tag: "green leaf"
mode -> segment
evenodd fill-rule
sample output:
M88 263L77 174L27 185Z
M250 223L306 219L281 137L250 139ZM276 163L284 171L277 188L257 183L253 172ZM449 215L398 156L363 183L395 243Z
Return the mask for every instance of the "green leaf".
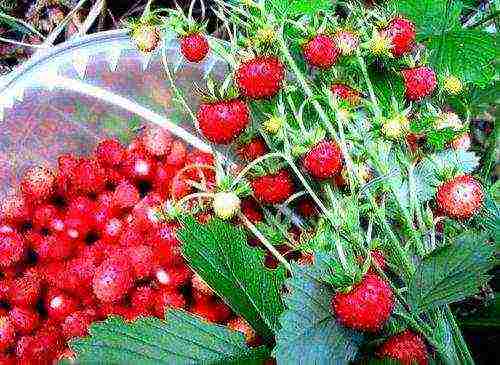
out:
M495 35L480 30L464 29L459 29L440 34L432 35L427 42L427 46L431 52L430 55L430 61L438 74L445 75L449 73L458 77L468 83L473 83L481 86L485 86L490 83L494 75L494 68L493 64L496 56L495 45Z
M405 88L403 80L400 74L398 73L379 72L371 68L369 71L369 75L374 89L374 92L377 97L380 107L386 116L389 116L391 111L392 111L393 99L397 102L398 105L404 105L404 96Z
M332 8L332 0L311 0L307 1L299 0L267 0L265 3L266 7L275 13L276 15L285 17L286 16L297 16L304 15L311 16L321 11L326 11Z
M494 251L494 246L485 242L484 236L475 232L468 232L458 237L455 242L434 251L422 260L408 286L408 299L415 311L419 313L427 309L458 301L476 293L482 285L486 284L489 278L487 272L492 266L491 257Z
M241 333L231 331L226 327L209 323L184 311L170 310L167 314L168 321L164 321L154 317L142 318L130 323L125 322L122 318L112 317L102 322L93 324L90 329L90 336L72 341L70 345L71 349L76 352L79 364L93 363L97 362L105 364L194 364L262 364L269 355L268 349L264 347L254 348L247 347L244 337Z
M183 220L183 228L178 231L178 236L183 243L182 250L185 257L189 264L226 303L239 315L245 318L254 329L268 342L273 342L274 334L279 328L279 316L285 308L281 298L281 292L285 279L285 269L280 266L275 270L267 269L264 265L264 253L259 249L248 246L245 231L219 219L215 219L204 225L198 223L191 216Z
M325 267L329 256L316 256L316 264L312 267L301 267L292 263L293 276L287 280L287 287L290 293L286 300L287 309L283 314L281 318L282 329L278 333L277 342L274 351L278 364L347 364L355 358L363 338L362 334L345 328L337 323L331 309L331 300L334 294L333 288L321 279L329 269Z

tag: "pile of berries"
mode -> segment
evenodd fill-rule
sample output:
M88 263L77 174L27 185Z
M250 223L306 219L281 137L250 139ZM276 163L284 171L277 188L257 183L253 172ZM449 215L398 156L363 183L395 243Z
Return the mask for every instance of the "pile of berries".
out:
M54 359L68 356L67 343L72 338L87 335L90 324L112 315L119 315L131 321L142 315L162 317L168 307L184 308L213 322L226 323L231 327L244 332L250 342L255 341L255 334L245 321L233 315L231 311L187 266L182 256L176 234L178 223L161 219L162 203L169 199L177 200L191 192L190 180L206 184L214 184L214 171L195 166L213 165L212 155L189 149L184 142L176 139L163 129L148 129L126 147L111 138L101 141L91 156L61 155L58 160L58 168L54 171L44 167L34 167L27 171L17 191L2 201L0 210L0 363L52 363Z

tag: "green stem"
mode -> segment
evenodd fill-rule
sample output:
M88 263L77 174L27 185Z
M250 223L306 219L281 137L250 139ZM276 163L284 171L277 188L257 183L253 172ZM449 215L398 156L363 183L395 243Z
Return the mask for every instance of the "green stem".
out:
M445 318L450 325L456 347L460 350L460 354L464 365L474 365L474 360L463 337L460 329L449 306L444 306L444 312Z

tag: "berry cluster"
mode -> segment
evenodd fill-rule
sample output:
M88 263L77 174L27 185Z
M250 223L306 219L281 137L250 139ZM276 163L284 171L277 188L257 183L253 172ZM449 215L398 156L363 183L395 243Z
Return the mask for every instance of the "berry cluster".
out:
M111 315L119 315L129 320L142 316L163 317L167 307L184 308L211 321L221 323L229 321L229 325L244 332L251 343L256 341L255 332L240 318L234 318L231 311L187 266L182 256L176 235L177 223L160 219L162 212L162 202L168 199L178 199L190 193L192 188L188 181L214 185L215 175L205 166L214 164L212 155L189 149L183 141L175 139L165 129L147 129L126 148L114 139L100 141L91 157L59 156L56 172L44 167L34 167L27 171L17 192L3 200L0 210L0 363L51 363L54 359L68 355L67 341L72 338L87 335L90 324Z

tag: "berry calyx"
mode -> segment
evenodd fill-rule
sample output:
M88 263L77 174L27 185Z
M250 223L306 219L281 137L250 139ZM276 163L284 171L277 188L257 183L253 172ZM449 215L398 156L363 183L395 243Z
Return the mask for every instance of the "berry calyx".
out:
M240 209L240 199L235 193L231 192L220 192L216 193L213 199L213 209L215 213L219 218L224 219L231 219Z
M281 88L285 75L285 70L281 61L275 57L256 57L241 64L236 71L235 76L237 85L242 95L251 99L266 99L274 97Z
M460 175L444 183L438 187L436 198L437 204L440 210L444 212L447 216L461 220L469 219L477 213L482 207L484 199L484 195L482 187L480 183L470 175Z
M250 111L248 105L243 101L236 98L231 100L214 102L201 104L197 114L197 119L201 130L206 139L214 143L221 144L227 144L234 140L247 126L250 120Z
M379 331L389 318L392 312L394 305L394 296L390 287L387 283L377 275L372 273L367 273L360 282L356 284L347 293L339 292L332 298L332 307L340 323L346 327L362 331L373 332Z
M331 178L341 172L343 166L342 153L337 144L331 141L324 140L315 145L306 155L303 163L305 168L311 176L317 179L326 179Z
M420 66L418 67L402 70L401 73L403 77L405 86L405 94L406 98L410 101L418 101L432 94L436 87L437 82L435 73L430 67L424 66Z
M403 365L410 365L414 364L423 365L428 365L428 355L426 345L420 336L409 330L405 330L404 332L391 337L383 343L377 352L377 355L382 358L387 358L399 361Z
M382 125L381 131L383 135L389 139L397 140L405 136L409 128L410 123L406 116L402 114L399 114L383 120Z
M209 51L209 46L208 42L206 38L203 34L199 33L192 33L182 37L180 40L181 51L184 56L188 61L193 62L201 62L207 55Z
M334 41L337 47L340 51L342 55L352 55L359 45L359 36L353 32L346 30L343 30L336 32L334 37Z
M312 66L324 69L330 68L336 63L341 52L337 46L333 38L327 35L322 34L318 34L306 43L303 47L303 52L306 62Z

